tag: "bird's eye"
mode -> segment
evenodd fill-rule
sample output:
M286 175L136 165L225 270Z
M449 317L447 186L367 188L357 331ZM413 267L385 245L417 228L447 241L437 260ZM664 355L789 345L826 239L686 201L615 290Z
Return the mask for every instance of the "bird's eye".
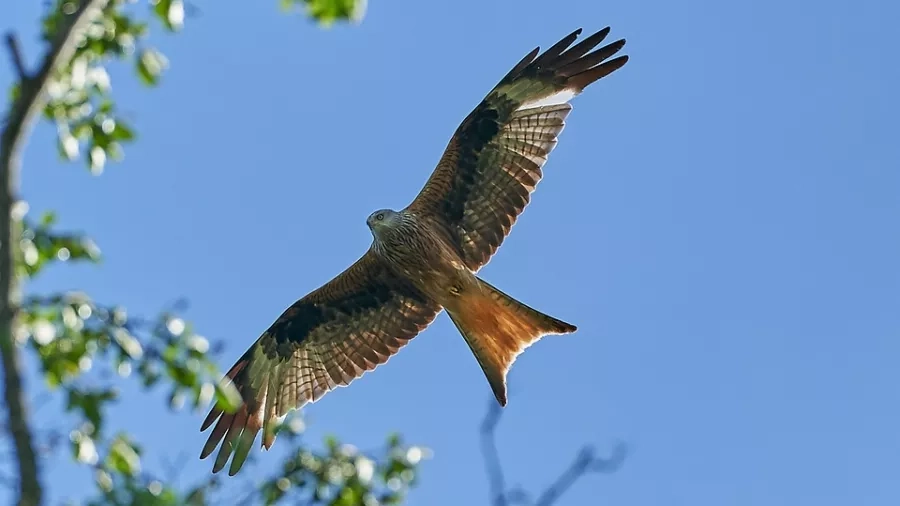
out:
M384 214L382 213L380 213L376 215L375 218L377 221L382 221L384 218Z

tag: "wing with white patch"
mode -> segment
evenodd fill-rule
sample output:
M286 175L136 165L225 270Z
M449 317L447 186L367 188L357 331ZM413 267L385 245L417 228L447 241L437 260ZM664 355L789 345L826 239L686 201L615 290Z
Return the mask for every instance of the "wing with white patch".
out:
M456 131L428 182L408 208L420 215L426 214L444 223L453 236L468 268L476 271L486 264L499 247L526 206L542 175L542 168L565 125L565 119L573 107L568 102L589 85L623 66L629 57L623 56L610 60L625 44L624 38L591 52L610 33L607 27L569 48L582 30L577 30L538 56L539 47L532 51L515 66L465 119Z

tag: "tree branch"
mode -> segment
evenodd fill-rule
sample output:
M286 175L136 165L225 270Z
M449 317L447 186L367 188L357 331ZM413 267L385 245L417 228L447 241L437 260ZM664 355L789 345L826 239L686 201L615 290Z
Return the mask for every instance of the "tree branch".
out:
M609 458L601 458L596 456L593 448L589 445L584 446L567 469L554 480L553 484L541 493L537 501L531 504L525 491L520 489L507 489L495 441L496 429L503 411L492 397L489 401L489 407L481 426L481 436L482 450L487 470L490 493L490 503L494 506L510 506L514 503L538 506L552 506L576 482L588 473L612 473L620 468L627 454L627 446L623 443L617 443Z
M6 35L6 42L11 55L12 62L17 74L19 81L23 82L29 77L24 65L24 61L18 39L12 32Z
M20 88L18 97L12 104L0 137L0 353L2 357L5 401L8 407L9 429L16 451L19 478L18 505L34 506L42 503L42 490L39 480L38 467L24 401L18 352L14 339L20 296L15 277L16 218L12 214L17 195L22 151L30 134L33 120L44 107L46 90L54 72L70 61L76 49L78 36L96 14L107 5L108 0L81 0L74 12L64 17L59 30L51 44L37 73L33 76L27 74L17 40L13 35L7 35L7 45L11 52L12 62L18 74Z
M618 443L615 447L611 456L606 459L595 457L593 448L589 446L583 447L569 467L557 478L553 484L544 491L535 503L535 506L551 506L576 482L585 475L591 472L602 473L611 473L616 471L621 467L627 452L626 446L622 443Z
M491 498L490 503L496 506L507 506L508 502L505 482L497 448L495 434L502 413L500 405L492 397L489 401L488 410L482 423L480 432L482 451L485 461Z

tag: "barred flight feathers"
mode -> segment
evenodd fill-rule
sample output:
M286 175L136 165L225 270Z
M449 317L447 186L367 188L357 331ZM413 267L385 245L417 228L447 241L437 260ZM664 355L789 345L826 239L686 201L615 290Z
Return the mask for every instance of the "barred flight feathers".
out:
M618 40L591 52L610 33L608 26L571 47L582 30L576 30L541 54L538 47L523 58L462 122L451 139L435 170L419 194L407 209L418 214L427 214L442 220L454 234L467 267L476 272L491 259L530 200L530 196L543 176L542 168L556 145L572 106L567 103L589 85L622 67L628 60L627 55L608 60L625 46L625 39Z
M205 459L222 443L212 471L219 472L234 453L228 474L235 475L243 464L259 431L263 430L262 445L268 449L273 444L276 425L289 411L317 400L334 388L345 386L385 362L432 322L442 308L407 282L394 276L374 253L370 250L354 264L335 278L290 306L236 363L226 375L241 395L243 403L235 413L225 413L219 405L213 407L200 428L205 432L215 421L215 426L200 456Z
M623 39L594 50L610 33L607 27L572 46L582 30L576 30L540 55L538 47L517 63L459 126L424 188L404 211L374 212L367 221L374 237L373 246L347 270L290 306L259 338L225 375L241 395L242 403L235 413L227 413L218 405L212 407L200 430L213 429L200 455L204 459L219 449L212 472L219 472L231 458L230 476L239 472L259 432L263 430L262 445L268 449L274 442L276 425L290 411L316 401L331 390L346 385L385 362L425 328L446 308L479 361L500 404L506 404L506 373L517 355L543 335L574 332L576 327L532 309L491 287L473 274L491 259L528 203L542 176L542 168L556 145L572 107L568 102L586 87L623 66L629 57L611 58L625 46ZM405 223L424 223L423 228L402 228Z

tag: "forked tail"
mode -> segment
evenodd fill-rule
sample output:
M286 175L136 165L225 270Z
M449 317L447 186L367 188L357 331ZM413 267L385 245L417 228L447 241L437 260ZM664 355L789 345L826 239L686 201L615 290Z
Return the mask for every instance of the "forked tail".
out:
M567 334L578 330L575 326L542 313L512 298L481 279L477 278L479 288L471 288L460 295L458 303L446 308L449 316L466 341L481 366L494 394L501 406L507 405L506 375L519 354L542 337L549 334Z

